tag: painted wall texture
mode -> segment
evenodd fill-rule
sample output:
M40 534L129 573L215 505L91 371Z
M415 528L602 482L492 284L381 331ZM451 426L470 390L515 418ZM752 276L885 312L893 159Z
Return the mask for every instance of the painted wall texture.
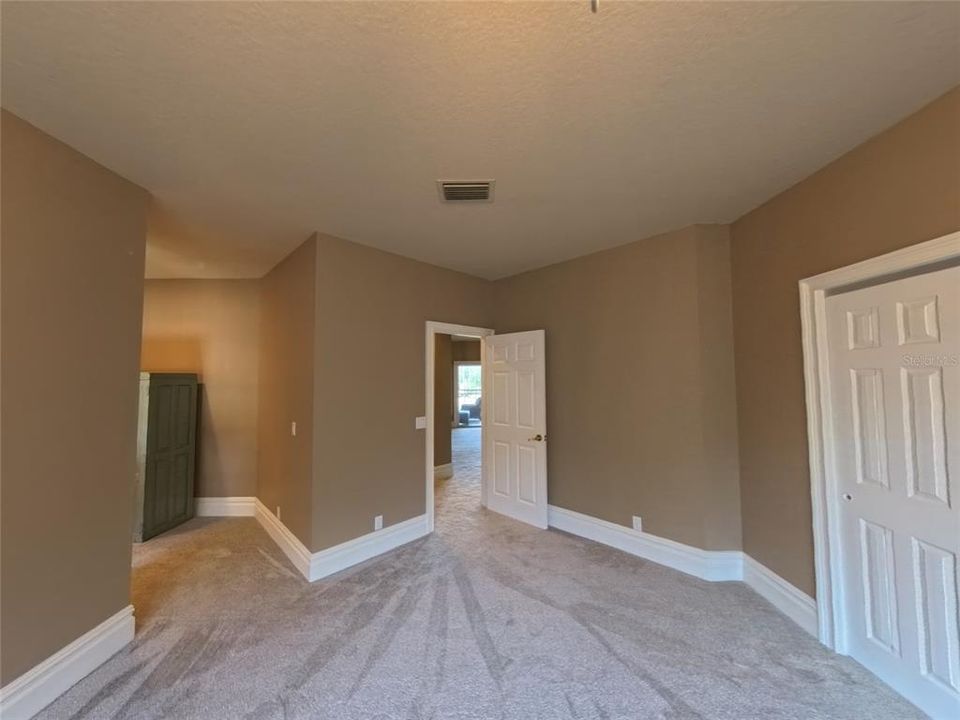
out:
M316 455L313 550L319 550L373 531L373 516L383 514L385 526L423 514L425 503L425 432L414 428L414 418L425 413L425 322L431 320L491 328L492 298L489 282L336 238L320 235L317 240L317 339L315 405ZM383 347L390 348L389 362L384 362Z
M738 413L744 548L750 555L807 593L814 594L813 544L798 289L800 279L960 230L960 89L956 89L734 222L731 229Z
M434 400L434 466L449 464L452 460L452 444L451 427L453 412L453 384L452 380L453 364L453 343L450 335L437 333L435 337Z
M0 382L3 394L0 508L0 684L7 683L129 605L140 341L148 193L4 110L0 116L1 193L0 247Z
M147 280L145 284L141 370L155 372L191 372L199 374L200 390L198 460L196 491L197 497L251 497L257 492L258 396L260 285L258 280Z
M642 517L645 531L705 549L740 549L740 529L728 233L723 226L694 226L498 281L495 329L505 332L542 328L546 331L549 503L629 527L635 514Z
M268 509L275 513L279 506L282 521L307 548L311 547L314 504L313 478L315 467L314 406L316 322L316 276L317 242L312 236L261 279L261 321L259 371L258 434L259 438L257 495ZM290 431L293 421L297 424L296 436Z

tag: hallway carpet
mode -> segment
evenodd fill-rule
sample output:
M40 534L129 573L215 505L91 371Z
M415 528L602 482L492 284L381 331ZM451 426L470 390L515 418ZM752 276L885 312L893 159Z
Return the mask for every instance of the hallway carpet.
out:
M138 627L135 641L39 715L43 718L323 719L352 720L435 718L736 720L906 720L923 716L850 659L833 655L741 583L707 583L611 549L555 531L540 531L485 511L479 507L479 429L455 430L455 475L438 486L436 533L325 581L307 585L253 519L198 519L134 549L133 595Z

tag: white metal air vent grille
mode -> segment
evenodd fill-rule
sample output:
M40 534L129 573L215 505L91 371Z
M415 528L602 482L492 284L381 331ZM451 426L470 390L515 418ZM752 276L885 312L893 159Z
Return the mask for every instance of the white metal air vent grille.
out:
M493 193L495 181L491 180L473 181L448 181L438 180L437 183L440 194L441 200L445 202L491 202L493 198Z

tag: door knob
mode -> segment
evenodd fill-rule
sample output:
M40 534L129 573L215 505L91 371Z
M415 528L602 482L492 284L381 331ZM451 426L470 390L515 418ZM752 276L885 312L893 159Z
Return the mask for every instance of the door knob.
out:
M545 435L538 434L533 437L529 438L528 437L528 441L534 441L539 442L547 440Z
M849 493L844 493L842 496L843 499L848 502L852 500L852 495Z

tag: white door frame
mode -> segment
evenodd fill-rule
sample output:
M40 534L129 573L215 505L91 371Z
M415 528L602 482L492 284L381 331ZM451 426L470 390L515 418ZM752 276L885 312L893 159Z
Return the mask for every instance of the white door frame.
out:
M843 592L843 562L840 539L838 480L833 463L834 454L828 342L825 297L849 286L876 284L883 280L960 260L960 231L855 264L801 280L799 284L812 505L817 609L820 642L841 654L848 654L847 631L849 620L846 616Z
M460 335L481 338L495 334L493 329L431 321L426 321L426 349L425 393L426 400L425 411L426 415L425 488L425 513L427 517L427 533L434 531L434 431L436 418L434 416L434 391L436 359L435 354L435 336L439 334ZM486 506L486 468L482 466L481 477L481 503ZM482 417L484 409L481 405L481 448L485 442L486 424ZM485 350L481 341L481 367L484 362Z

